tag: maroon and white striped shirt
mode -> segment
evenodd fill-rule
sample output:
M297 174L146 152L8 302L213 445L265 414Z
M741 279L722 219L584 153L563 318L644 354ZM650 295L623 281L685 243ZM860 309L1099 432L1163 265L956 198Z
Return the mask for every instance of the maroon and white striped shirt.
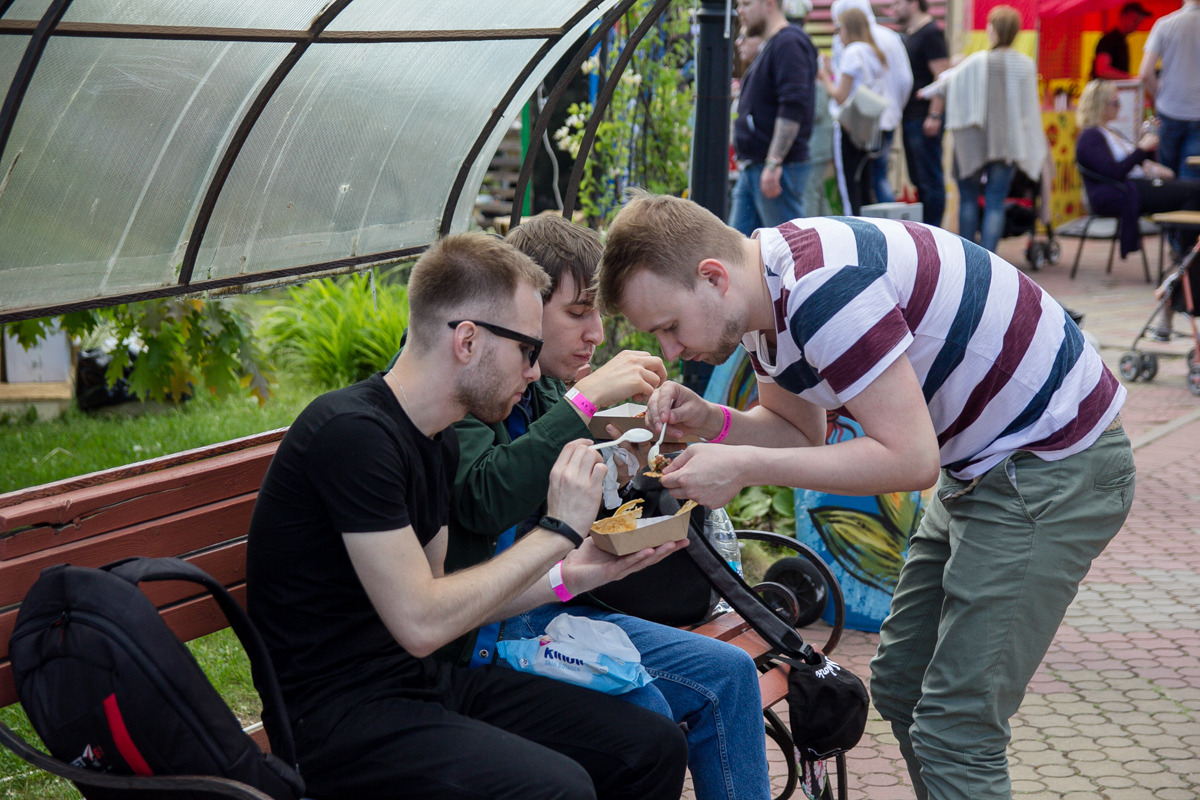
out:
M759 380L773 382L823 408L839 408L865 388L902 354L908 355L920 382L939 439L941 464L960 480L978 477L1015 450L1028 450L1047 460L1057 460L1087 448L1101 434L1123 406L1126 392L1060 305L1019 270L983 248L933 226L892 220L829 217L801 219L757 232L774 307L778 339L773 357L761 332L750 332L743 340Z

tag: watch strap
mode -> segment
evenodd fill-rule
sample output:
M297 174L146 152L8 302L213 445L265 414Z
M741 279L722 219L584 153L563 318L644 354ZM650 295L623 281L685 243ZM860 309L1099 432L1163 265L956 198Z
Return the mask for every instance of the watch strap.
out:
M541 517L539 522L539 526L545 529L563 536L572 542L576 548L583 544L583 536L562 520L546 515Z

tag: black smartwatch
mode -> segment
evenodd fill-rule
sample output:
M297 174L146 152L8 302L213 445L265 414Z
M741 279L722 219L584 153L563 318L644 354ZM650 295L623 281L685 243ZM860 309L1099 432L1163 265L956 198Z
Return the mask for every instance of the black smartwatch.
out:
M570 540L576 548L582 545L584 540L582 536L570 526L561 520L550 516L546 515L541 517L539 522L539 526L547 530L558 534Z

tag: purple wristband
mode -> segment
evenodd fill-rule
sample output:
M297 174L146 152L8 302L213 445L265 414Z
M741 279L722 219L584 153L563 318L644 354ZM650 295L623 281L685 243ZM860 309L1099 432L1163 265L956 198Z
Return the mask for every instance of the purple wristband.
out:
M566 393L564 397L583 413L589 421L597 411L597 407L582 393L576 388L572 388Z
M722 427L718 435L707 442L711 443L718 443L724 440L730 432L732 416L730 408L724 405L720 405L724 419Z

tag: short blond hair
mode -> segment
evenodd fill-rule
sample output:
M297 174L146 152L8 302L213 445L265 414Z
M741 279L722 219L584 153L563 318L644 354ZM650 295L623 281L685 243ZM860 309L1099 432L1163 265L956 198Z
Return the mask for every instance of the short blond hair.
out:
M597 270L596 303L602 314L619 314L625 285L636 272L644 270L690 291L694 289L699 262L710 258L732 263L742 260L743 235L729 227L711 212L691 201L667 195L653 195L640 191L630 192L631 198L619 212L609 229L603 257Z
M1080 97L1076 113L1078 129L1082 131L1087 128L1101 126L1105 123L1105 114L1108 104L1115 93L1115 87L1109 81L1094 80L1087 83Z
M550 277L528 256L493 235L482 233L467 233L448 236L433 244L414 264L408 283L409 310L409 341L416 350L425 351L432 345L445 323L461 316L501 310L510 306L520 287L527 286L541 293L549 287Z

